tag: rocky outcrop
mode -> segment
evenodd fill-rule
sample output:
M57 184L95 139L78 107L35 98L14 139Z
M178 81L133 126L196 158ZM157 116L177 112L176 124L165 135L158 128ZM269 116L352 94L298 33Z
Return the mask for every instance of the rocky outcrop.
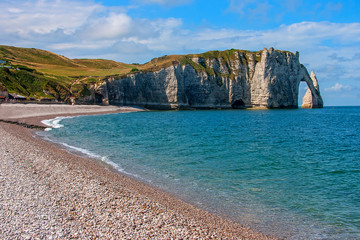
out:
M306 98L307 107L322 107L322 102L317 81L315 75L310 77L306 69L299 61L299 52L294 53L266 48L258 52L253 52L238 50L230 50L223 52L211 52L203 54L182 56L182 58L156 71L140 72L121 77L108 77L102 84L93 86L93 92L92 99L98 103L105 103L117 105L136 105L151 108L169 109L180 108L248 108L253 107L276 108L298 108L299 81L304 81L308 84L311 98Z
M303 108L322 108L323 106L323 101L320 95L320 91L317 79L315 74L314 71L311 71L310 80L308 76L307 76L306 80L308 84L308 88L303 98L303 102L301 106Z

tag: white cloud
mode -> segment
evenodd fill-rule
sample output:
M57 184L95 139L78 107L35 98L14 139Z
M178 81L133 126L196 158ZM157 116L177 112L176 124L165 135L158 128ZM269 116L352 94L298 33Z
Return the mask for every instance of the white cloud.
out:
M82 37L96 40L101 39L113 39L120 38L126 36L131 32L132 24L132 19L127 15L123 13L117 14L111 12L108 16L99 18L92 18L87 21L83 27L79 32Z
M23 12L23 10L16 8L9 8L8 11L10 13L18 14Z
M328 92L336 92L345 91L349 91L353 90L353 87L349 85L345 85L345 86L339 83L336 83L335 85L329 88L325 88L325 91Z
M302 22L289 25L283 25L278 28L269 30L258 30L260 31L250 30L245 31L241 30L227 29L218 30L208 29L202 32L197 35L200 39L213 40L231 38L237 37L242 38L244 43L250 41L248 40L256 39L256 41L252 42L252 45L259 45L258 43L283 47L312 47L316 45L321 46L323 41L328 40L332 40L340 44L347 44L358 43L360 40L360 23L343 24L326 22Z
M0 33L5 34L13 34L21 37L25 37L34 33L43 34L49 33L61 29L68 34L72 32L84 23L89 16L95 11L101 9L102 7L89 1L82 1L84 2L66 0L58 1L60 0L34 1L17 1L15 5L13 1L6 0L1 2L0 3L0 29Z
M149 51L149 50L145 44L137 43L131 41L127 42L126 41L122 41L120 42L116 42L118 43L114 44L114 49L115 49L119 52L125 53L131 55L131 54L136 55L141 54L145 52Z

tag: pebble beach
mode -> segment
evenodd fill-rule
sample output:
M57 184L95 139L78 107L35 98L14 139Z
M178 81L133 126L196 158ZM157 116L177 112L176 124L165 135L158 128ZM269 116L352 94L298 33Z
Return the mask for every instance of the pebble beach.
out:
M137 239L275 239L274 237L266 236L251 229L194 207L170 194L115 171L110 166L95 160L73 155L53 144L38 138L34 132L40 129L27 128L13 123L21 123L35 126L44 127L40 120L61 116L85 114L100 114L118 112L139 111L135 108L122 108L114 107L110 108L95 106L60 106L57 111L52 105L42 106L19 104L1 104L0 109L0 119L6 121L0 123L0 239Z

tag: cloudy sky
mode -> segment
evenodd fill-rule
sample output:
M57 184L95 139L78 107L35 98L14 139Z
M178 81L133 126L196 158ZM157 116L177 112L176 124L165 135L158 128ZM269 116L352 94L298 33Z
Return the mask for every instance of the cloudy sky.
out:
M300 52L300 60L308 69L316 71L324 101L326 106L343 105L360 105L360 0L330 0L326 1L308 0L159 0L6 0L0 0L0 44L21 47L32 47L48 50L72 58L102 58L131 63L142 63L166 54L182 54L197 53L213 50L223 50L232 48L258 51L265 47ZM301 85L301 91L304 92L305 85Z

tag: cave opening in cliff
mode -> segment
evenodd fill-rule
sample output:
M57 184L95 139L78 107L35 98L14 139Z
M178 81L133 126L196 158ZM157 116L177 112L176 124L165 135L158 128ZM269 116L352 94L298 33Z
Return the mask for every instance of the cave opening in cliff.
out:
M103 97L101 94L95 93L95 97L94 101L95 99L95 104L101 104L102 103Z
M241 109L245 108L245 104L243 100L241 99L236 100L232 105L231 105L233 109Z

